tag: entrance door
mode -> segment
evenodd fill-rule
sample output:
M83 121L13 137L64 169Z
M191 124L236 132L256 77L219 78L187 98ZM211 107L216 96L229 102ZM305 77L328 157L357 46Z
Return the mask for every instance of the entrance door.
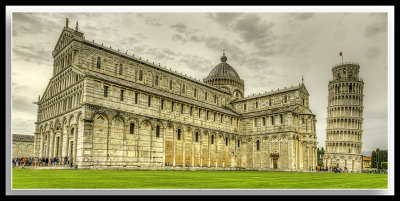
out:
M278 159L273 159L273 168L275 169L279 168L278 167L277 163Z

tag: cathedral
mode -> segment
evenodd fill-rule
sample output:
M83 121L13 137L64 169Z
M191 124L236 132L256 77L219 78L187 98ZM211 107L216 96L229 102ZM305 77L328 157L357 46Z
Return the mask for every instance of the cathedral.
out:
M313 171L317 164L316 118L309 106L309 94L303 82L296 86L286 87L250 96L245 96L245 82L228 62L228 58L224 52L217 64L202 81L161 66L121 52L86 39L78 27L70 28L67 21L52 52L53 60L53 74L45 90L35 103L38 107L35 125L34 155L38 157L71 157L77 169L135 169L158 170L247 170L270 171Z

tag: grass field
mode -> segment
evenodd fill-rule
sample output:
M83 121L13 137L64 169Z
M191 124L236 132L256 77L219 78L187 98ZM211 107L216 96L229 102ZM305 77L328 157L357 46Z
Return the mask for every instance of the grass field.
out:
M40 169L21 169L13 168L12 173L12 188L15 189L388 189L388 179L387 174L369 174L363 173L359 174L345 173L320 173L274 172L242 171L143 171L121 170L62 170Z

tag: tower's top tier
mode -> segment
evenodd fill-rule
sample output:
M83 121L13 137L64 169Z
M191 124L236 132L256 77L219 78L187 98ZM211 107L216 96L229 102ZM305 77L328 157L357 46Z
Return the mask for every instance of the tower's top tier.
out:
M344 62L346 63L341 63L336 65L332 67L333 81L361 81L361 80L359 76L359 71L360 67L358 63L352 62Z

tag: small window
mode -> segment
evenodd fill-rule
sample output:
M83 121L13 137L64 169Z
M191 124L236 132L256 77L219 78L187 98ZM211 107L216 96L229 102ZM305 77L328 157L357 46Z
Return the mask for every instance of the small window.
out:
M258 126L257 123L257 118L254 118L254 126L257 127Z
M123 73L123 64L120 64L119 67L119 75L122 75Z
M159 76L157 74L155 77L155 86L158 86L159 80Z
M199 133L196 132L195 137L195 142L199 142Z
M256 101L255 106L256 104L256 108L258 108L258 101Z
M272 101L273 100L269 99L269 106L272 106Z
M101 57L97 57L97 68L99 68L100 70L101 66Z
M139 70L139 81L142 81L143 79L143 71L141 70Z
M263 126L267 125L266 124L266 118L264 117L262 117L263 122Z
M198 89L194 88L194 95L193 93L194 97L197 97L197 90Z
M164 100L162 98L161 103L161 110L165 109L164 108Z
M244 106L243 105L245 112L247 109L247 107L245 103Z
M302 119L302 124L306 123L305 122L305 119L303 117Z
M160 135L160 127L158 124L156 127L156 137L159 137Z
M238 147L240 147L240 140L238 139L237 143L238 141Z
M178 129L177 136L177 140L180 140L181 138L181 131L182 130Z
M184 112L184 105L182 103L181 108L181 114L185 113Z
M171 79L169 82L169 87L171 91L173 87L173 81Z
M104 97L108 97L108 86L104 86Z
M171 110L173 113L174 109L174 102L171 102Z
M256 142L256 146L257 150L260 150L260 141L258 139Z
M140 94L136 93L135 94L135 104L138 104L138 95Z
M284 102L287 103L287 96L285 94L284 98Z
M207 111L206 116L206 120L210 119L209 118L209 111Z
M201 115L201 109L198 109L198 116L200 119Z
M134 134L134 123L130 123L130 134Z
M206 101L208 97L206 96L208 95L206 91L205 94L205 99Z
M211 144L214 144L214 135L211 135Z
M225 141L226 139L226 146L228 146L228 137L226 137Z
M124 90L121 90L120 97L120 101L123 101L124 97Z
M185 85L183 83L182 88L182 93L185 93Z
M193 107L191 105L190 110L190 116L192 116L193 112Z
M152 106L151 105L151 96L148 96L148 107Z
M271 125L274 125L274 116L271 116Z

